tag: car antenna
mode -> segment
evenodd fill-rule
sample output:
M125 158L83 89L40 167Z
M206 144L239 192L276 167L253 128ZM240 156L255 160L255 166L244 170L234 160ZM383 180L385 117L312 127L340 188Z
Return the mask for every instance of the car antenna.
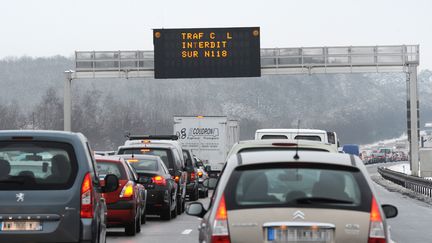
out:
M297 160L301 158L299 157L298 153L298 149L299 147L298 142L298 138L300 126L300 118L298 121L297 132L296 141L297 139L296 146L296 152L293 158L293 159Z

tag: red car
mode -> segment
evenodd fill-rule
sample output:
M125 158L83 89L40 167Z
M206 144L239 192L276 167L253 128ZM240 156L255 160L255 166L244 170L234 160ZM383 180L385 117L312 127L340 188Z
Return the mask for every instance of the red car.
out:
M138 183L138 177L129 165L122 158L116 157L112 157L96 156L97 167L100 178L104 178L107 174L115 174L119 179L119 186L117 190L113 192L103 194L104 199L105 198L108 211L107 223L109 227L125 227L125 231L126 235L134 235L141 231L141 224L145 222L145 200L146 192L144 186Z

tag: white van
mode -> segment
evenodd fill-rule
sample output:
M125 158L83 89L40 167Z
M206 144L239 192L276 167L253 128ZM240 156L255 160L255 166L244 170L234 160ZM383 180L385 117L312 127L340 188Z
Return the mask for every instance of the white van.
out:
M314 129L260 129L255 132L255 140L272 139L279 139L302 140L309 140L332 144L331 145L337 150L339 145L337 135L335 132L328 132L324 130Z

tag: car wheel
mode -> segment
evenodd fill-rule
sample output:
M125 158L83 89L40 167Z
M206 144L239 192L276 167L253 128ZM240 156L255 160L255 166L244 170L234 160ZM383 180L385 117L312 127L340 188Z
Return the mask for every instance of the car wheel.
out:
M177 217L177 204L176 206L171 212L171 218L173 219Z
M206 199L209 195L209 193L207 189L205 193L205 197Z
M142 218L141 210L140 210L136 220L137 221L136 224L136 232L139 233L141 232L141 223L142 225L141 216Z
M181 215L182 211L183 198L181 196L177 198L177 206L176 204L177 211L177 215Z
M146 210L144 207L143 212L141 218L141 224L146 224Z
M126 224L125 231L126 235L131 236L135 236L136 234L137 225L136 227L137 220L135 219L134 218L134 222L130 223L127 226Z
M170 220L171 218L171 199L168 204L167 204L165 209L162 211L160 215L161 219L166 220Z
M183 199L181 207L181 213L185 212L186 204L185 206L186 202L185 204L185 199Z

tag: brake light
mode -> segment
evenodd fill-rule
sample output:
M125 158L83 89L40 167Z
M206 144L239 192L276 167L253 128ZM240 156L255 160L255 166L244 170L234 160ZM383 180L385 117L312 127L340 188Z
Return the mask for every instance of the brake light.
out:
M176 183L178 183L180 178L179 176L173 176L173 180L174 179Z
M213 226L212 241L210 242L225 243L230 243L227 214L225 199L225 195L222 195L222 197L217 208L215 220Z
M373 196L372 201L370 216L370 225L368 243L386 243L385 232L381 216L378 205L374 197Z
M203 172L199 171L198 173L198 177L200 177L200 179L203 175Z
M286 146L290 147L297 146L297 144L295 143L272 143L273 146Z
M81 218L93 218L93 205L92 194L93 188L91 176L89 172L85 175L85 176L82 183L81 192L81 207L80 214Z
M134 186L132 182L130 181L127 183L126 183L121 192L119 197L122 198L129 198L133 196L134 192Z
M166 181L165 178L164 178L161 176L156 176L151 179L153 179L153 183L157 185L165 186L166 185Z
M195 172L192 172L190 177L191 181L192 182L196 180L196 177Z

